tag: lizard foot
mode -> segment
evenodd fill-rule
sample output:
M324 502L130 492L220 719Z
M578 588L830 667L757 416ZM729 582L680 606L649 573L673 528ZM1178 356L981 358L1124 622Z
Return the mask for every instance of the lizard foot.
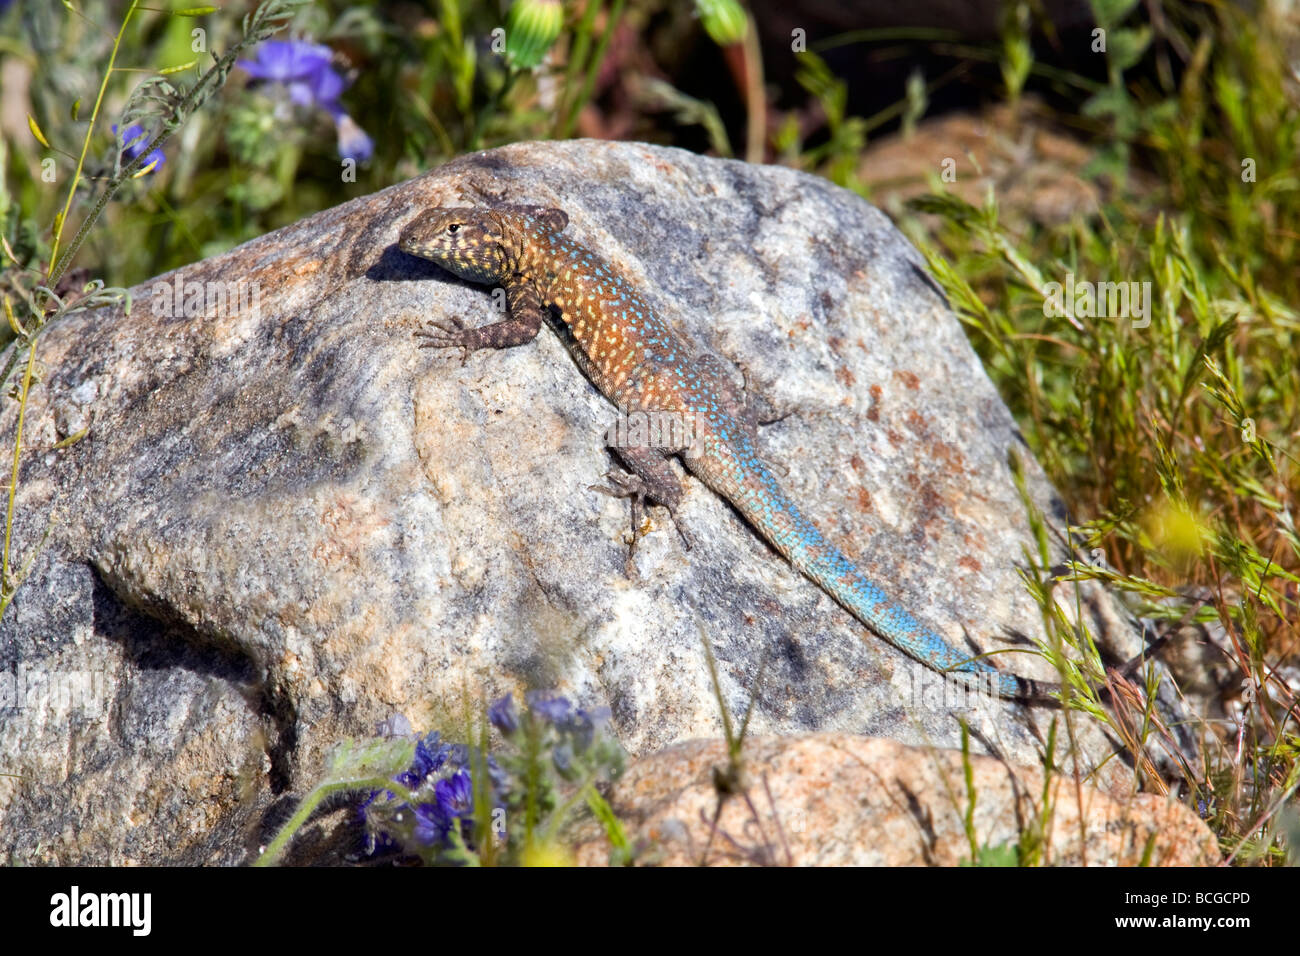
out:
M741 374L744 409L745 416L756 426L763 426L778 423L793 415L797 410L793 407L780 408L764 396L761 390L753 386L755 377L746 363L732 359L732 363Z
M610 470L605 476L612 486L592 485L589 489L612 497L628 499L631 503L632 537L626 561L626 570L629 577L635 576L633 560L637 540L645 535L641 528L647 500L656 503L650 494L648 485L640 476L619 470ZM694 537L689 532L674 508L665 505L687 551L694 547Z
M415 336L425 340L418 343L418 348L458 348L462 350L461 365L465 365L472 350L467 341L473 330L466 326L462 319L453 316L441 319L426 319L426 327L415 332Z
M461 199L469 199L466 195L467 191L480 201L489 204L502 204L505 200L506 190L504 186L497 188L493 188L475 178L471 178L460 191Z

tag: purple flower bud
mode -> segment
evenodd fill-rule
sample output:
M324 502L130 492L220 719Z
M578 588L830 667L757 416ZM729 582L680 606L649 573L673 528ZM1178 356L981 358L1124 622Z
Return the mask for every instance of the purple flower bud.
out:
M512 694L508 694L490 704L488 712L488 717L491 724L507 737L512 735L518 730L518 716L515 709Z
M557 727L568 721L572 714L572 704L564 697L550 691L532 691L527 694L527 701L531 712L545 721Z
M364 162L370 159L374 151L374 142L347 114L341 113L336 119L336 128L338 136L338 147L340 155L346 159L351 159L357 162Z

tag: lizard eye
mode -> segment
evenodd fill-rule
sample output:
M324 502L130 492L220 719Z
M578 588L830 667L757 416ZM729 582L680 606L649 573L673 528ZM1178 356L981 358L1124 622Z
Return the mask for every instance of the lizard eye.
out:
M457 233L460 228L460 224L454 223L447 226L447 231L451 234Z

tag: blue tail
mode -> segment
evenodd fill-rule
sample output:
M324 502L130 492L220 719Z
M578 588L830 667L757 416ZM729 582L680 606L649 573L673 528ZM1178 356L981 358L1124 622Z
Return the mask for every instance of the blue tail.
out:
M730 454L719 489L737 507L761 534L797 568L868 627L891 644L931 669L955 676L968 675L977 679L977 684L1003 697L1025 699L1045 696L1050 686L997 670L983 660L960 651L894 601L881 587L864 575L846 555L827 540L782 491L774 476L749 448L749 441L728 442ZM734 467L738 460L746 465L743 469Z

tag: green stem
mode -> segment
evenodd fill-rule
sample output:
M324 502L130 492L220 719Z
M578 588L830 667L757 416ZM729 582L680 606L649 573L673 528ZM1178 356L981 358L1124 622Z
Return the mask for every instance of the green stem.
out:
M746 160L751 163L762 164L764 146L766 142L766 120L767 116L763 76L762 54L757 35L757 24L752 14L748 14L746 31L743 43L745 78L745 88L743 92L746 100L747 121Z
M114 41L107 69L105 71L88 125L81 152L72 178L64 208L57 221L50 256L50 268L47 274L47 282L53 286L61 274L62 270L55 271L58 250L63 231L77 187L95 128L95 124L104 100L108 83L114 69L114 65L125 30L140 0L133 0L123 19Z
M498 112L501 105L519 76L521 71L510 67L504 81L499 89L476 115L470 142L470 151L476 151L480 149L483 130L489 116Z
M29 341L29 355L21 392L15 438L11 479L9 486L3 550L3 554L0 558L0 617L9 604L16 587L10 576L10 561L13 519L15 511L15 502L18 483L22 432L36 353L34 335Z
M257 867L271 866L276 862L291 838L306 821L326 796L344 791L388 790L398 798L413 806L416 800L414 793L387 777L376 777L368 780L349 780L318 786L306 796L297 810L253 864Z
M620 21L626 0L614 0L607 18L607 22L587 69L587 73L580 94L571 104L560 138L567 138L571 136L580 111L592 94L598 73L613 35Z
M578 77L589 51L595 18L601 6L600 0L587 0L582 17L577 28L566 69L562 97L557 113L553 136L558 139L567 136L566 130L568 126L567 118L569 114L570 98Z
M525 739L526 743L525 824L524 845L526 849L532 846L538 815L537 791L540 783L540 743L538 739L539 731L534 721L528 727Z
M252 865L256 867L270 866L276 861L291 837L307 820L327 794L326 788L317 788L305 798L295 813Z
M542 828L542 840L549 843L554 841L560 828L569 814L578 802L588 800L588 791L592 786L596 776L592 774L587 776L569 797L551 813L546 826Z

